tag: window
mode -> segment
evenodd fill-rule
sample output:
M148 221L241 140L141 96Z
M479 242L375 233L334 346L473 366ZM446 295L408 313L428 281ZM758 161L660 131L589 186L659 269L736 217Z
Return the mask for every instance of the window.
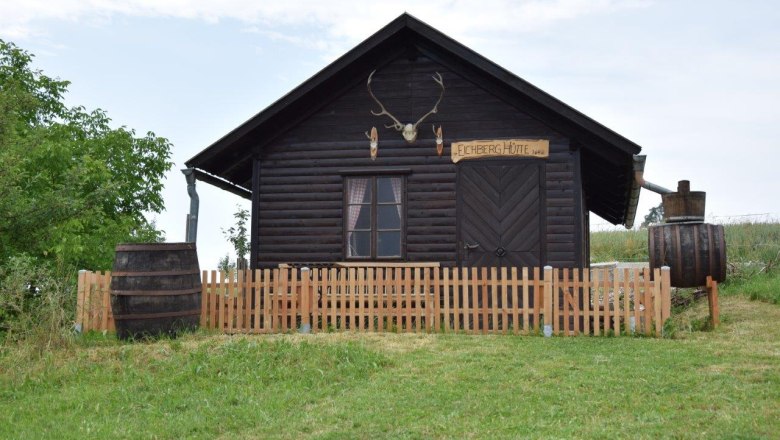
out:
M346 257L357 259L373 259L402 258L402 241L405 216L403 202L404 178L397 176L362 176L346 178Z

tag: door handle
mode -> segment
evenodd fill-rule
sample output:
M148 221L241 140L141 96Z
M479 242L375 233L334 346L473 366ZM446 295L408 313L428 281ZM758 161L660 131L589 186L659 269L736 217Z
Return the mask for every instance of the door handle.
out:
M464 244L463 249L467 251L475 249L479 247L480 247L480 243L478 242L473 243L473 244L466 242L464 242Z

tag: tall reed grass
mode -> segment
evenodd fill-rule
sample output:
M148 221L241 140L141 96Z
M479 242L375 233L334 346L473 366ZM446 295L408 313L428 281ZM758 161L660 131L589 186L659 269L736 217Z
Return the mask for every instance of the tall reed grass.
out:
M780 222L766 222L736 223L724 224L727 253L727 259L729 263L730 272L736 275L751 275L755 272L772 270L780 261ZM591 262L618 261L648 261L648 230L626 230L624 231L607 231L591 233Z

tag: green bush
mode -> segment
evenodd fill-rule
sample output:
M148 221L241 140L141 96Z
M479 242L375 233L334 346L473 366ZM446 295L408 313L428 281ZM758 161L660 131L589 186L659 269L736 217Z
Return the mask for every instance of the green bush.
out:
M49 349L68 345L72 339L71 326L74 320L76 288L71 271L45 266L29 256L11 257L4 265L0 266L0 334L4 342L12 344L27 343L41 352Z

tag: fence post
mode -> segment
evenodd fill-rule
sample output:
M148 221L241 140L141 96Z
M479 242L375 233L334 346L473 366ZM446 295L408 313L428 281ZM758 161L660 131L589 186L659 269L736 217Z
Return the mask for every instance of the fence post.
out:
M719 325L719 316L718 293L717 281L714 281L711 276L707 276L706 283L706 291L707 289L710 317L713 330Z
M77 300L76 321L74 325L74 329L77 333L81 333L84 329L84 324L85 293L86 279L87 275L87 271L82 269L78 271Z
M661 270L662 280L662 295L663 299L662 306L662 320L665 322L671 315L671 305L670 266L662 266Z
M553 268L549 265L544 267L544 276L543 280L544 286L544 324L543 333L545 337L551 337L553 328L552 324L554 319L553 314Z
M300 303L301 324L299 330L300 333L311 333L310 304L310 270L308 267L304 267L299 271L300 277ZM293 291L293 295L295 295L296 291ZM293 314L293 320L295 320L295 316Z
M658 281L660 277L662 280L661 271L655 268L654 273L655 282L653 284L653 309L651 312L653 317L652 321L655 321L655 337L661 337L663 324L662 320L663 288L663 280L660 284Z
M203 269L201 277L201 307L200 326L205 328L206 326L208 314L208 299L207 295L208 289L208 272Z

